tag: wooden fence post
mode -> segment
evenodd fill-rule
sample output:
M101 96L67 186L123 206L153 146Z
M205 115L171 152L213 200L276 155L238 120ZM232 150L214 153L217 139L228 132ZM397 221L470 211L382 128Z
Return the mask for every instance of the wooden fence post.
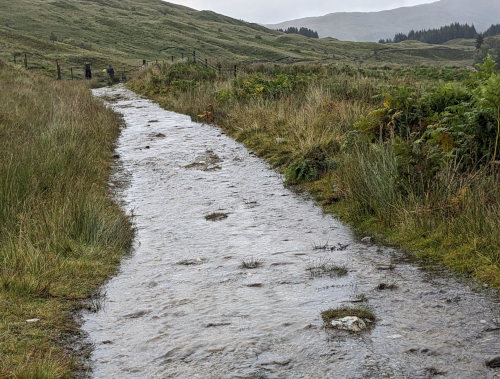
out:
M222 76L222 68L220 63L217 64L219 65L217 65L219 77Z
M27 55L25 52L24 57L24 63L25 69L28 69L28 64Z
M57 80L61 80L62 78L61 72L61 68L58 62L58 60L56 60L57 76Z
M237 75L237 66L235 63L234 68L234 76L236 79Z
M174 61L174 57L172 54L171 59L172 64Z
M14 60L14 64L18 63L16 61L16 54L13 55Z
M91 65L89 64L85 64L85 70L84 75L85 73L85 78L90 80L92 77L91 69Z
M193 50L193 62L196 63L196 52L197 51Z
M207 69L208 65L208 60L209 59L205 58L205 69Z
M71 80L74 80L73 69L73 67L70 67L71 76Z
M147 62L144 58L143 61L142 65L145 67L147 66Z

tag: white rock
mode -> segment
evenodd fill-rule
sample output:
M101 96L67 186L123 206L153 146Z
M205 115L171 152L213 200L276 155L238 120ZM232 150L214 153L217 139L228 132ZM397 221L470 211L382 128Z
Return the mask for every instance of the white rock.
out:
M364 236L361 240L362 243L371 243L372 241L372 237L366 236L365 238Z
M285 139L280 137L277 137L276 140L277 143L281 143L285 141Z
M39 321L41 321L37 318L34 318L26 320L27 323L35 323Z
M366 329L366 324L363 320L356 316L348 316L340 319L332 320L330 323L332 327L338 329L351 331L356 332L358 332L364 329Z

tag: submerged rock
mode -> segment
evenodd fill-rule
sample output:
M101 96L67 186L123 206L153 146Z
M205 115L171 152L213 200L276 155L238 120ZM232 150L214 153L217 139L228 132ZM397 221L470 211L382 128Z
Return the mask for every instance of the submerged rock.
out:
M208 221L220 221L225 219L229 216L228 215L227 213L215 212L205 216L205 219Z
M350 331L354 332L358 332L363 330L367 328L366 323L360 318L356 316L348 316L343 318L330 321L330 325L334 328L337 329Z
M496 368L500 367L500 356L498 356L486 361L486 366L490 367L491 368Z
M134 319L142 317L150 313L150 311L142 310L140 311L139 311L125 315L124 314L123 318Z

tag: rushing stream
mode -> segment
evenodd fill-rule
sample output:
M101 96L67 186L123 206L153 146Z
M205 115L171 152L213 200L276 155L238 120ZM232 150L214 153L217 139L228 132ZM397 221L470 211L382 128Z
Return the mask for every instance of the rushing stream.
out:
M132 255L123 261L119 274L105 285L102 308L95 313L86 314L84 328L95 345L91 363L96 378L388 378L499 378L500 370L485 366L485 360L500 354L499 315L498 298L484 291L474 291L465 284L445 273L426 270L408 262L401 252L359 241L348 227L326 214L310 200L285 188L282 177L244 147L212 126L195 123L186 116L167 111L120 86L95 90L95 95L108 101L115 111L123 115L126 124L118 141L116 166L113 181L117 198L134 218L136 241ZM324 329L320 313L329 307L369 305L378 318L373 329L357 334ZM349 271L346 276L315 275L310 269L325 263L343 266ZM254 269L241 267L243 263L261 263ZM221 213L214 221L204 218L214 212Z

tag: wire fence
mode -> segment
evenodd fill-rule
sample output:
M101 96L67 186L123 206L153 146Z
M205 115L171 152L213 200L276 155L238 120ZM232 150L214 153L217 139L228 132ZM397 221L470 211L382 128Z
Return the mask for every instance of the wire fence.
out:
M75 80L90 79L120 81L126 81L135 73L142 69L155 65L180 64L178 63L190 64L194 64L214 72L220 76L232 76L237 77L239 73L238 64L232 64L206 56L199 54L196 50L188 51L184 50L179 56L164 57L160 60L137 60L138 65L124 65L114 66L88 62L77 65L68 65L62 64L56 59L53 64L47 63L48 59L43 59L44 64L34 63L35 57L39 60L44 57L33 56L29 53L18 53L13 56L13 64L22 65L25 69L34 70L45 70L54 75L59 80Z
M314 61L313 59L301 59L290 57L284 57L274 60L256 60L234 63L218 58L211 57L201 54L194 49L185 49L177 52L177 56L173 55L152 60L138 59L136 64L113 66L106 65L101 62L97 63L88 62L77 65L68 65L60 64L57 59L52 65L47 63L39 65L30 61L31 53L17 53L12 57L15 64L22 65L27 69L34 70L38 69L47 71L54 74L58 80L71 80L94 79L101 81L125 82L136 72L152 65L163 65L184 63L185 64L194 64L214 72L220 77L237 77L245 73L246 69L251 65L272 63L277 64L289 64ZM43 58L43 62L50 62L50 60L41 56L37 56L38 59Z

